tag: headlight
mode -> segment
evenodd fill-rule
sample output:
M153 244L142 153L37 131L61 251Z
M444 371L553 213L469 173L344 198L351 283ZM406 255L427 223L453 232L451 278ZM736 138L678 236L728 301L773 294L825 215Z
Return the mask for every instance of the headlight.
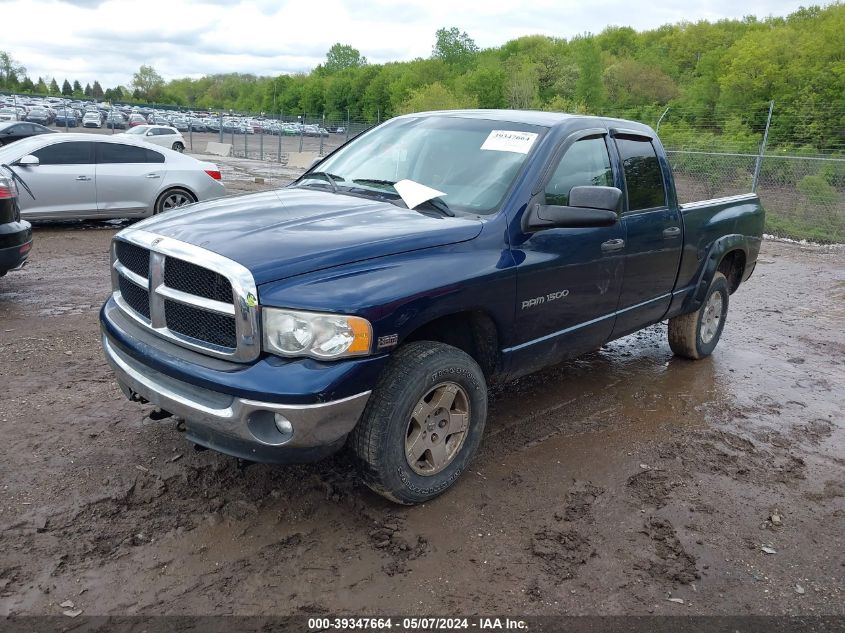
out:
M372 340L372 328L368 320L358 317L333 314L314 313L266 307L262 309L263 345L265 351L283 356L298 357L306 356L326 360L369 354Z

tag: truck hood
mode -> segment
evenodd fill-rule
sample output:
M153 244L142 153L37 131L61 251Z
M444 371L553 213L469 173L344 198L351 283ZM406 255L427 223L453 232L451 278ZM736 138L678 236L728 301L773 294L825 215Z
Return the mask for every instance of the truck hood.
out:
M420 249L447 245L472 239L480 233L483 223L477 218L433 217L386 202L309 189L296 188L225 198L193 205L185 209L150 218L133 226L166 237L170 237L202 247L242 264L251 271L257 285L324 268Z

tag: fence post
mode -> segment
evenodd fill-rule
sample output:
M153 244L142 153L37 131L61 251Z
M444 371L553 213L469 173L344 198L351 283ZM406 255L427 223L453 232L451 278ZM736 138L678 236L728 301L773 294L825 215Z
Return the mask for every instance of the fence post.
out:
M260 129L260 160L264 160L264 144L263 137L264 133L263 131L264 129L263 120Z
M345 134L345 140L348 141L349 137L350 112L348 107L347 109L347 116Z
M752 185L752 192L756 193L759 181L759 177L766 148L767 142L772 116L774 101L772 100L769 105L769 110L764 134L758 155L756 161Z
M659 133L660 125L662 121L668 113L670 109L671 108L667 106L667 107L663 113L662 113L657 122L655 131L658 135Z
M304 128L304 125L303 123L301 128L300 126L300 135L299 150L300 154L303 150Z
M248 137L249 135L246 131L246 127L244 127L244 158L248 158Z
M224 139L223 138L223 114L221 109L219 116L219 141L222 145Z
M192 152L193 150L193 122L192 122L190 123L189 124L189 142L191 150Z

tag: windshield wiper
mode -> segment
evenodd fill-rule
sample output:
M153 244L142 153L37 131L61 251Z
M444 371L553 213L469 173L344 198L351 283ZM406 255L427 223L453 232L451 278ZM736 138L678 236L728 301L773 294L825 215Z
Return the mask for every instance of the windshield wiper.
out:
M449 208L448 204L439 197L426 200L418 205L429 204L431 207L445 215L451 217L455 217L455 213ZM352 183L362 184L385 185L395 189L396 181L381 179L360 178L358 179L353 179Z
M455 217L455 213L451 210L446 202L439 197L431 198L419 204L422 205L429 204L430 206L439 211L445 215L451 217Z
M392 187L395 185L396 181L380 179L360 178L358 179L353 179L353 183L359 184L363 184L386 185Z
M17 181L23 187L33 200L35 200L35 197L31 190L25 181L8 165L4 164L0 164L0 167L4 168L10 173L12 180Z
M332 193L337 193L338 190L337 181L344 181L344 178L340 176L326 172L320 171L315 171L304 174L299 180L300 181L311 177L322 178L328 182L332 189Z

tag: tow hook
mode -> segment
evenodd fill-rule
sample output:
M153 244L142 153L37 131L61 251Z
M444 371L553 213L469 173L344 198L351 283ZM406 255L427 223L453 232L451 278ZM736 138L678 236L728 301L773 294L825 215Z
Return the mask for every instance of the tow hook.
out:
M158 421L172 416L173 415L169 412L160 408L161 407L156 407L153 411L149 413L148 417L154 421Z

